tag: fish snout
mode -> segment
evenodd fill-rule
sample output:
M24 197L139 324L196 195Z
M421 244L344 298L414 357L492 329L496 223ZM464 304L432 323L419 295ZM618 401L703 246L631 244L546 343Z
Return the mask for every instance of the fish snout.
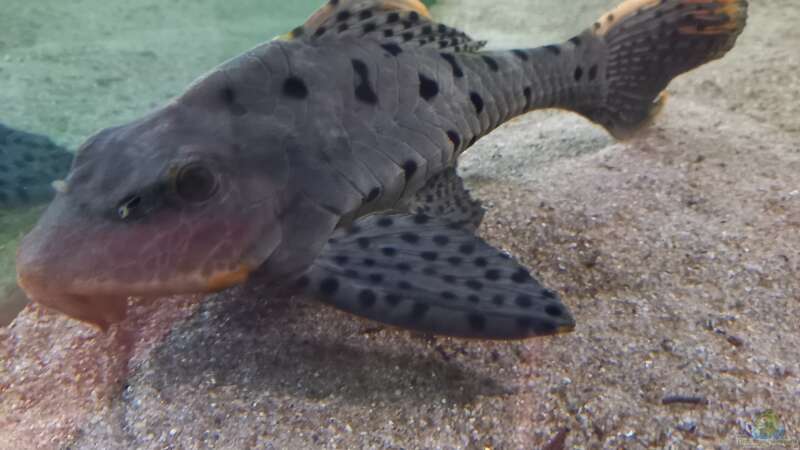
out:
M16 266L17 270L17 283L31 301L60 312L75 319L92 324L105 331L113 324L120 322L125 319L127 311L127 298L76 294L72 283L63 276L55 265L46 260L40 248L25 239L17 252Z

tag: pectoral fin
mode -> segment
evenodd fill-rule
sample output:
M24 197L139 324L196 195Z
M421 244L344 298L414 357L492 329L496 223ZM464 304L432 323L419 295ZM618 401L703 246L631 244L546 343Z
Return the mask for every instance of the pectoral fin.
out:
M389 214L369 216L356 221L349 230L343 231L330 240L312 267L295 284L305 292L335 307L357 315L388 324L443 335L492 339L516 339L571 331L575 324L571 314L555 293L542 287L522 265L467 230L425 215Z

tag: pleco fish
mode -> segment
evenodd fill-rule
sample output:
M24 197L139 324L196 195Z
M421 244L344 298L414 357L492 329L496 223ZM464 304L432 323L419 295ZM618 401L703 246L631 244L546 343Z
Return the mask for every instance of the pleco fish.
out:
M510 118L541 107L575 111L623 139L648 124L664 103L663 91L673 77L726 54L745 25L747 3L743 0L628 0L572 39L557 45L506 51L481 51L482 43L432 19L419 0L340 0L327 3L302 26L225 63L191 85L187 92L157 111L131 123L101 131L84 144L53 203L21 245L17 262L19 282L31 299L104 328L125 318L126 297L217 291L250 279L267 289L308 294L345 311L393 325L439 334L495 339L512 339L570 331L576 323L556 293L544 288L519 263L474 234L485 212L464 188L454 168L459 156L477 140Z
M51 185L53 181L64 177L69 170L73 155L63 148L55 144L48 137L13 129L0 123L0 208L20 207L45 202L51 199L55 193Z

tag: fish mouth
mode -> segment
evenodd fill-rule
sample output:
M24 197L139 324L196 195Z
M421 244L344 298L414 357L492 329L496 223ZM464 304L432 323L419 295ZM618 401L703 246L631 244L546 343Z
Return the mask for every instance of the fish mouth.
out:
M60 312L72 318L94 325L103 331L107 331L110 326L123 321L127 315L128 300L132 297L143 297L152 298L170 295L204 292L209 293L219 291L245 281L253 269L248 264L242 264L232 269L217 271L210 274L194 273L166 282L162 280L146 282L124 283L111 281L77 280L66 286L54 285L49 278L40 272L23 267L18 269L17 282L31 301Z

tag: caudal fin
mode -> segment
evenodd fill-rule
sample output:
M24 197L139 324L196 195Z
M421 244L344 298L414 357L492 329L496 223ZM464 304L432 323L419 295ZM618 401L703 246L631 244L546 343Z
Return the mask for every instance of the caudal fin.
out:
M628 0L601 17L588 32L606 44L607 53L605 98L601 104L583 107L579 112L608 129L616 138L625 138L648 124L661 108L665 99L663 90L673 78L710 61L720 58L731 49L745 25L747 14L747 0Z

